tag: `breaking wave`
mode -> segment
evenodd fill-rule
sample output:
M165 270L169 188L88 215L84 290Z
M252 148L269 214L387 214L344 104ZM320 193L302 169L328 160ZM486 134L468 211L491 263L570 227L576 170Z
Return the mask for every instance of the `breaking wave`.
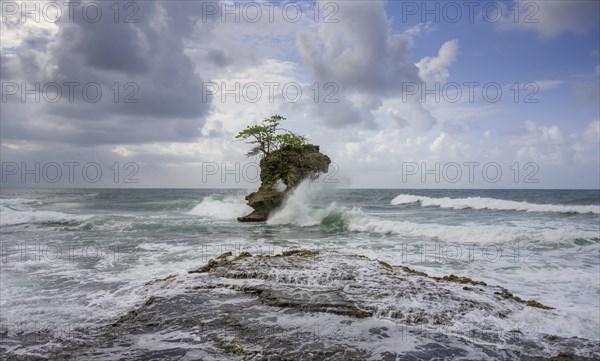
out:
M544 204L539 204L482 197L454 198L435 198L406 194L400 194L391 201L391 205L400 205L418 203L423 207L435 206L443 208L462 209L472 209L481 210L486 209L490 210L513 211L540 212L567 213L587 213L600 214L600 207L596 205L566 205Z
M435 223L419 223L404 221L398 221L386 220L366 215L359 209L352 209L344 213L344 219L347 229L351 231L387 234L393 234L412 239L433 239L448 242L464 243L475 242L484 242L488 243L525 241L540 242L552 244L571 243L579 239L599 240L597 232L578 229L574 226L563 227L554 229L550 228L536 228L517 226L509 226L505 224L493 225L447 225Z
M318 226L325 230L333 230L341 232L351 232L374 233L390 235L397 235L401 238L434 240L463 243L474 242L518 242L523 241L556 244L572 243L579 239L598 240L598 233L594 231L581 229L573 225L551 227L545 226L541 227L513 225L502 223L495 225L481 224L450 225L433 222L418 222L390 220L366 213L360 208L355 207L351 208L339 206L334 203L328 205L316 206L321 190L320 186L306 182L301 184L286 200L283 207L272 215L266 223L273 225L290 225L302 227ZM403 195L395 198L397 204L412 203L427 197L419 197L411 198ZM564 208L584 207L578 211L592 211L594 206L564 206ZM520 204L520 202L500 201L503 202ZM457 208L462 203L456 202ZM530 206L538 205L525 203Z
M334 213L339 213L338 208L334 202L326 207L315 205L323 193L329 191L332 186L322 183L316 183L309 180L303 180L300 184L286 199L282 207L270 216L267 223L271 225L284 224L290 224L298 226L315 226L321 224L322 220Z
M81 223L93 217L90 215L77 215L54 211L34 210L17 210L0 204L0 226L8 226L24 224L33 224L56 223L66 224L67 223Z
M243 197L237 196L225 196L223 195L215 194L205 198L191 210L186 214L220 220L234 220L238 217L244 216L252 211L251 207L247 206L246 202Z

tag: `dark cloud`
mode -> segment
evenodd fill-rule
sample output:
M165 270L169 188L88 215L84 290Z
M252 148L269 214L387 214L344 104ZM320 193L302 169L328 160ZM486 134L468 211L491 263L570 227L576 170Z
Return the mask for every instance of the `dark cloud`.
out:
M18 94L2 105L2 137L15 140L43 140L87 145L152 142L157 141L189 141L198 137L206 116L211 108L211 98L203 98L205 80L200 73L202 69L197 68L184 52L184 39L198 35L193 33L196 28L208 33L212 31L211 19L202 18L202 2L170 2L146 1L137 3L137 8L131 7L131 3L93 2L103 8L99 22L93 22L83 16L84 2L76 6L72 20L65 15L58 24L58 33L41 52L30 47L34 40L30 39L11 55L2 54L2 79L18 82L26 81L30 89L38 82L40 89L51 83L59 84L61 94L60 101L53 103L46 101L57 97L54 86L47 88L38 104L30 95L23 103ZM115 21L114 4L121 5L119 21ZM74 84L73 100L69 101L69 87L66 83ZM128 14L133 22L123 21Z
M222 66L226 66L230 64L231 64L232 60L228 57L222 49L212 49L208 51L207 55L207 59L212 63L215 65Z
M419 82L418 67L408 59L408 55L411 39L404 34L392 34L384 8L385 1L358 2L339 2L338 23L321 23L318 34L301 34L298 38L299 50L303 61L310 71L314 80L321 83L334 82L340 86L340 103L335 105L321 103L315 106L315 113L328 125L335 127L344 126L360 126L373 129L376 125L371 112L379 108L382 98L400 97L403 82ZM357 98L368 99L360 104L353 100Z

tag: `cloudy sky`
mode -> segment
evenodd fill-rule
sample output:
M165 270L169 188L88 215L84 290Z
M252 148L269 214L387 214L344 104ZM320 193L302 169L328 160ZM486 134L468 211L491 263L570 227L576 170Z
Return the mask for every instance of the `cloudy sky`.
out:
M326 181L345 187L370 188L599 188L600 6L598 1L491 1L473 2L359 1L281 2L155 1L89 2L80 0L74 3L37 1L20 2L2 1L0 76L2 87L0 134L1 186L142 187L257 187L255 159L244 158L248 145L234 140L235 134L247 125L274 114L287 116L285 127L304 134L335 162Z

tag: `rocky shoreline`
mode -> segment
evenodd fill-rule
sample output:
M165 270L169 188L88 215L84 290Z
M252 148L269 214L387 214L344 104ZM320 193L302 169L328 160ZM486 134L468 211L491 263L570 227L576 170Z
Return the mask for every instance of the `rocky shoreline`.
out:
M12 343L9 336L3 344L3 353L11 360L257 360L573 360L591 360L600 358L600 348L597 341L544 334L531 325L510 321L511 315L526 308L541 314L556 311L535 300L523 300L501 287L457 276L432 277L412 269L358 256L308 251L293 251L275 256L253 256L247 252L236 256L226 253L197 269L147 282L145 286L147 297L139 308L132 310L114 322L68 340L50 339L38 348L39 356L21 355L25 346Z

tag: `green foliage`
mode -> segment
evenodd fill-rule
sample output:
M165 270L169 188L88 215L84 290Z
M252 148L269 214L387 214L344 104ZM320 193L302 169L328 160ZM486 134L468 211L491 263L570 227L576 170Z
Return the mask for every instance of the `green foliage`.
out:
M288 130L278 128L280 121L287 119L280 115L274 115L269 118L263 120L261 124L257 125L249 126L245 129L241 131L236 135L236 139L244 140L248 143L254 145L247 153L247 157L259 155L262 157L266 157L274 151L278 150L284 147L301 147L306 144L307 140L304 136L297 135ZM285 133L280 133L281 130Z

